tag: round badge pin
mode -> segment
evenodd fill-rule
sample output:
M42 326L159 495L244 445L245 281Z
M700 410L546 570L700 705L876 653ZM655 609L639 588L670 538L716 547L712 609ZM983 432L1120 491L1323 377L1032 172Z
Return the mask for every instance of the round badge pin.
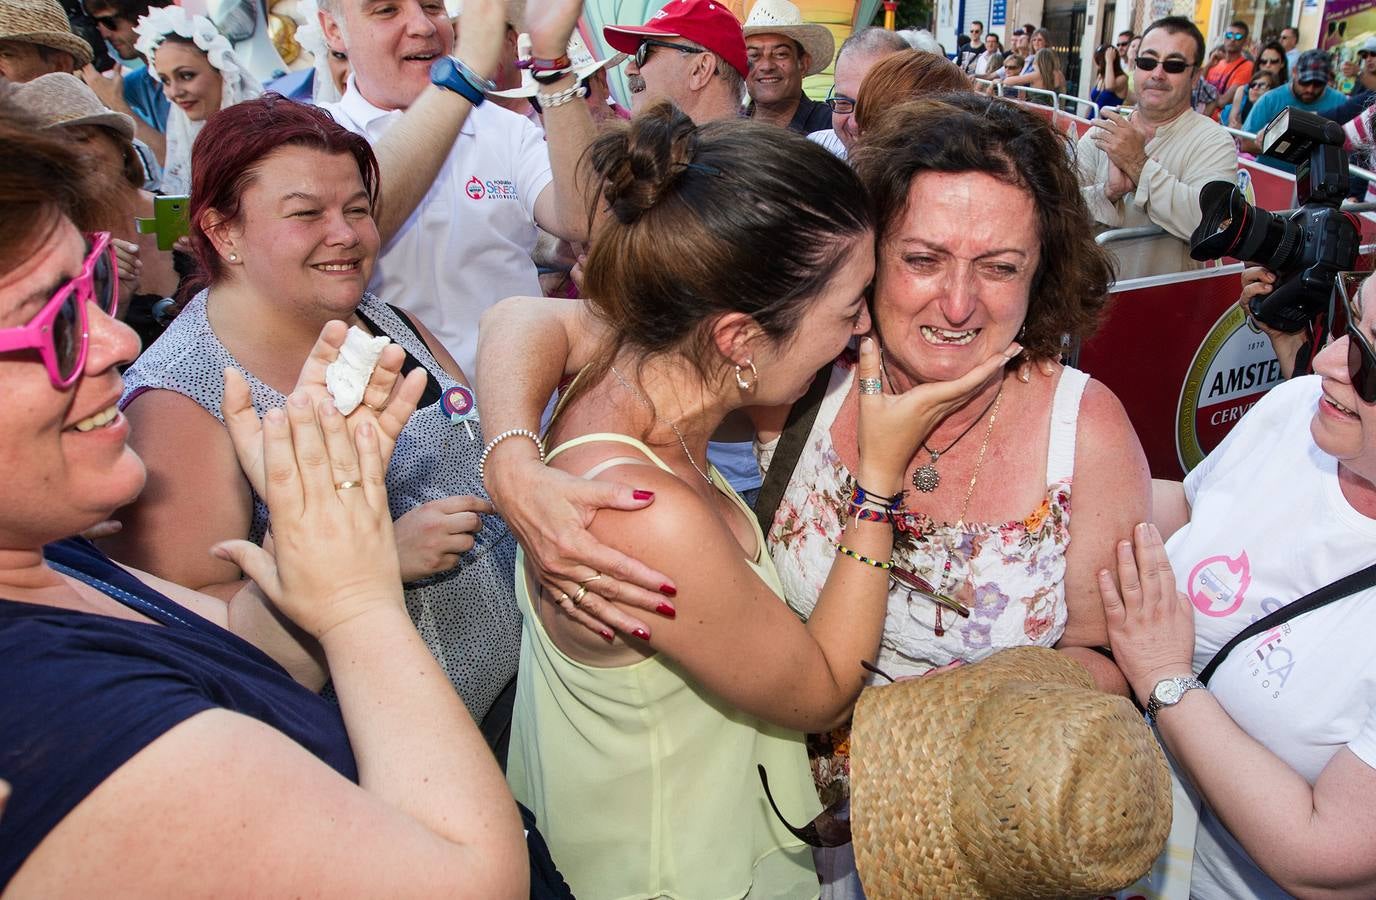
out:
M441 409L454 425L462 424L471 439L475 439L469 421L475 411L475 400L472 391L463 385L456 385L443 392L441 399Z

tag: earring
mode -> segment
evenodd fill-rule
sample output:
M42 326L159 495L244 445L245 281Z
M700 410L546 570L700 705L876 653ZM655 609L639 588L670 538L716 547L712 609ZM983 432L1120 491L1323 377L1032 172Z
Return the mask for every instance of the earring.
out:
M752 361L747 361L746 365L750 370L753 381L747 382L744 377L741 365L735 365L735 378L738 388L744 392L749 392L753 390L758 383L759 377L758 372Z
M238 255L232 252L228 254L228 260L231 262L238 262Z

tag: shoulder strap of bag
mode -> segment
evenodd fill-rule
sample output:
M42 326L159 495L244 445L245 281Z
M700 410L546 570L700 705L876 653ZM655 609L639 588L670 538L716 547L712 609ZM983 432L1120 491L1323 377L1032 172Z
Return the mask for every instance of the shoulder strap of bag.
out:
M804 396L792 407L756 499L755 511L762 533L768 535L778 508L819 410L834 367L829 363L818 372Z
M1221 648L1199 674L1199 680L1207 685L1214 672L1232 650L1243 641L1292 619L1376 584L1376 563L1335 581L1261 618L1237 634Z

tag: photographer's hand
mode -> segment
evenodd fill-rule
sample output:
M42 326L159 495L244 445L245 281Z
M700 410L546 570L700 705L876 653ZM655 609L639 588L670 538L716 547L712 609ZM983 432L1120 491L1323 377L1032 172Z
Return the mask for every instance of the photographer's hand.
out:
M1252 325L1269 339L1279 362L1282 377L1287 380L1291 378L1294 370L1297 353L1309 339L1304 330L1291 334L1273 329L1255 319L1249 306L1254 298L1272 293L1277 280L1276 274L1261 266L1251 266L1244 269L1241 280L1242 290L1238 303Z

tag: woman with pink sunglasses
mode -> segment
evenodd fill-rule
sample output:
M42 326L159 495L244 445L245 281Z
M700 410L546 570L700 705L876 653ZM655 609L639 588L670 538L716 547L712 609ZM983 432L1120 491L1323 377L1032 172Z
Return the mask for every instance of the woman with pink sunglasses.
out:
M337 355L344 328L333 322L317 344L290 399L259 422L242 379L228 378L225 409L246 476L264 491L274 515L275 551L233 541L212 550L251 571L261 591L228 604L117 564L77 537L138 495L145 485L144 464L126 443L130 425L115 405L124 386L118 368L139 350L134 332L113 318L118 280L106 233L83 238L69 218L81 202L78 157L0 105L0 402L0 724L0 779L14 787L0 824L0 895L29 896L322 894L503 897L525 895L529 871L518 810L470 717L406 616L382 473L396 433L425 386L418 376L399 380L400 353L385 357L366 389L376 404L391 396L388 414L338 414L323 391L324 366ZM336 708L315 696L320 667L292 635L309 636L330 671L341 704Z

